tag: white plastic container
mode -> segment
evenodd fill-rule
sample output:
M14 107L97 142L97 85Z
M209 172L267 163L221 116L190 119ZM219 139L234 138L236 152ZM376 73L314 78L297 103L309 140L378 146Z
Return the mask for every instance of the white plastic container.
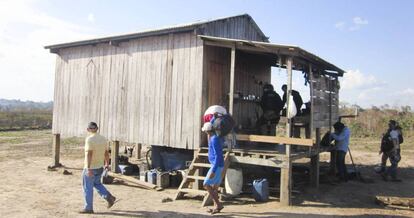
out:
M225 177L225 189L227 194L234 195L238 195L242 192L243 182L243 174L242 169L236 169L228 168Z

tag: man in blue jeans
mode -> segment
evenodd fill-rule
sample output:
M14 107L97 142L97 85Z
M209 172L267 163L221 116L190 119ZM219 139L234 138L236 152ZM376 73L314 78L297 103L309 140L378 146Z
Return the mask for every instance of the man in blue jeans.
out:
M85 140L85 152L84 169L82 175L82 183L83 191L85 199L85 208L79 213L94 213L93 208L93 187L97 190L98 194L107 201L107 206L108 208L112 207L115 202L116 198L110 194L101 182L101 178L103 171L103 166L108 167L109 161L108 144L106 138L97 133L98 127L96 123L90 122L87 129L89 136Z
M349 142L350 138L350 130L344 124L340 122L335 122L334 127L335 132L331 134L331 138L335 140L335 142L336 148L335 146L336 165L339 177L339 181L346 182L347 180L347 171L345 163L345 157L348 151Z
M213 126L209 121L203 125L202 131L207 133L208 137L208 159L211 165L211 167L208 172L205 179L203 184L205 189L206 189L212 198L214 203L215 208L208 211L212 214L218 213L224 208L222 204L219 200L218 192L218 188L221 182L223 169L224 168L223 147L224 139L215 133Z

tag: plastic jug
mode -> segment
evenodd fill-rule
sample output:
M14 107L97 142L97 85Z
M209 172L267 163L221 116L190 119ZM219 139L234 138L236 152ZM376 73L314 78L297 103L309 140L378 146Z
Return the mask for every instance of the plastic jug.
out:
M269 200L269 190L268 183L267 179L259 179L253 181L253 196L256 201L264 202Z
M154 169L147 172L147 182L152 184L156 185L157 172L158 171Z

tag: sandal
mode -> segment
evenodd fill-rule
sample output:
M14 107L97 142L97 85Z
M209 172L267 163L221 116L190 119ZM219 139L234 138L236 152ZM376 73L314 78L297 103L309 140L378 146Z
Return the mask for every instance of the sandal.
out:
M214 214L222 212L221 211L224 207L223 206L220 208L216 208L211 210L210 208L211 212L209 213Z

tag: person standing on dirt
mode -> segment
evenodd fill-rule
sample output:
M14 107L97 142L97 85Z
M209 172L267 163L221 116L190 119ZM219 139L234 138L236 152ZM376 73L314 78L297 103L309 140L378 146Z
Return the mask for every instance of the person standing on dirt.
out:
M402 141L402 131L398 124L395 120L390 120L388 124L389 128L383 138L381 147L380 154L382 153L381 169L380 173L385 181L388 181L388 177L391 176L392 181L397 181L395 182L402 181L397 178L397 172L398 164L401 159L400 150L400 141ZM388 159L390 160L391 166L386 170L386 164Z
M79 212L82 213L94 213L93 208L93 187L97 190L98 194L107 201L107 208L112 207L115 202L116 198L105 188L101 182L101 178L103 171L103 166L108 167L109 163L108 142L106 138L102 136L98 133L98 125L94 122L90 122L87 128L89 135L85 140L85 153L84 168L82 174L82 183L83 191L85 199L85 204L84 209Z
M208 134L208 159L211 165L211 166L207 174L203 184L205 189L206 189L212 198L214 203L214 208L207 211L212 214L218 213L224 208L222 204L219 200L218 191L219 186L221 182L223 169L224 167L223 148L224 138L215 133L213 126L211 122L206 122L203 126L202 131Z
M292 89L291 92L291 94L293 98L294 103L296 107L297 113L297 115L300 115L301 113L301 108L303 104L303 101L301 96L299 92L295 90ZM287 86L285 83L281 88L284 93L283 96L283 105L285 105L287 101Z
M350 132L349 128L345 126L342 122L339 121L334 124L334 133L331 133L331 138L335 140L335 152L336 160L335 162L338 173L339 179L340 181L345 182L347 181L347 171L345 163L345 157L348 151L349 142L350 138Z

